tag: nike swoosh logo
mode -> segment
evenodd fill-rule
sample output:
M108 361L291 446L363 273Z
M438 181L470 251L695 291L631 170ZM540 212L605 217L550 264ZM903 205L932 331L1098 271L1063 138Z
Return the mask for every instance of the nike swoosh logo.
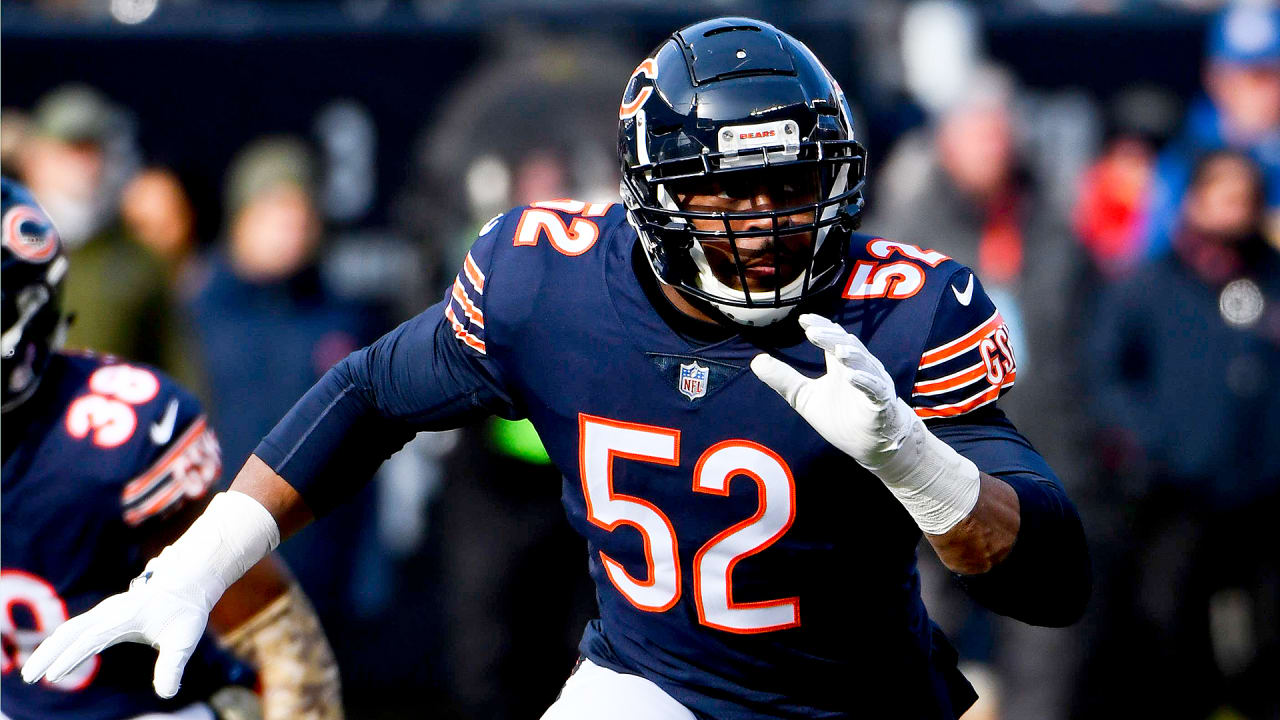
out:
M972 300L973 290L973 275L971 272L968 278L968 283L964 291L957 290L953 284L951 287L952 291L960 304L964 306L968 306Z
M153 422L149 429L150 440L157 445L164 445L173 437L179 404L178 398L172 398L167 406L164 415L157 421Z

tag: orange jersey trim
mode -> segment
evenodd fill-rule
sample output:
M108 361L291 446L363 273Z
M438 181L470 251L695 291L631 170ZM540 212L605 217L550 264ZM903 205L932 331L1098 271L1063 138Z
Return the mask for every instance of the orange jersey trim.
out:
M206 430L207 422L205 415L201 415L194 421L165 454L145 472L127 484L122 492L122 501L126 504L136 501L152 489L155 482L163 476L177 458L181 456L196 440Z
M995 331L1004 322L997 310L990 318L981 325L960 337L936 348L927 351L922 355L919 369L923 369L949 360L971 350L979 344L981 340Z
M972 366L947 376L933 380L917 383L913 389L913 395L918 396L934 395L943 393L963 387L983 378L986 374L986 369L984 363L980 362Z
M914 408L917 415L922 418L952 417L966 413L995 401L1004 389L1012 387L1016 378L1016 372L1010 372L1003 384L991 386L987 389L962 401L953 404L936 406L931 408Z
M464 272L478 293L483 295L486 278L472 258L469 251L464 260Z
M459 280L455 279L453 286L453 296L459 303L465 315L472 323L481 328L484 328L483 312L471 301L466 292L465 288Z
M485 342L468 332L458 320L451 306L446 306L445 315L450 322L454 331L455 337L474 349L483 354L487 354L486 346Z
M144 506L127 511L124 517L127 524L134 527L147 518L167 508L179 499L184 493L184 484L179 481L171 482L167 488Z

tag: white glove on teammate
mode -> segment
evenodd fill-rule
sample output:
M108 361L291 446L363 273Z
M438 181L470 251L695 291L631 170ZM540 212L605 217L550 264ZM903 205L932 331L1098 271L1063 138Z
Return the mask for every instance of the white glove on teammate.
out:
M237 491L216 494L206 510L180 538L148 563L143 574L131 581L128 591L109 597L91 609L59 626L33 653L22 669L22 678L30 684L43 676L55 683L93 655L119 642L129 641L152 645L159 651L152 681L157 694L168 699L177 693L184 668L203 633L210 611L226 589L279 544L279 529L269 512L254 499Z
M819 378L808 378L788 365L766 354L757 355L750 364L754 373L787 401L822 437L880 478L902 503L924 533L943 535L970 514L977 501L981 478L975 465L933 435L909 406L896 395L893 380L876 357L856 337L824 317L806 313L798 318L808 340L825 352L827 373Z

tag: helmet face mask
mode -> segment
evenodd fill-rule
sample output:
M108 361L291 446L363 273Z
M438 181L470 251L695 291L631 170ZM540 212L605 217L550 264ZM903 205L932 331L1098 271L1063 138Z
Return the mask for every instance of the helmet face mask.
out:
M848 239L861 214L866 152L854 139L847 106L839 87L807 48L770 25L742 18L723 18L694 25L677 32L638 67L629 84L620 111L621 190L631 223L637 231L657 279L708 303L734 322L751 325L769 324L785 318L800 302L835 285L843 275Z
M3 275L0 279L0 314L3 320L3 346L0 350L2 365L3 410L7 411L19 405L34 392L51 355L61 344L68 321L61 311L61 282L68 266L61 242L51 222L26 189L6 178L0 181L2 195Z

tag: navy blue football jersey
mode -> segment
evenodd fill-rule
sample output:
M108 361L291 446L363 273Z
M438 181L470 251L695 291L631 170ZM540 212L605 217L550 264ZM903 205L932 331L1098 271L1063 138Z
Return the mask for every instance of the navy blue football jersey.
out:
M854 687L891 687L912 676L923 691L912 697L893 697L902 717L941 717L952 705L946 689L954 661L934 662L936 638L919 596L914 553L920 534L906 512L878 480L829 444L748 369L749 360L764 349L813 377L824 372L824 356L798 333L773 339L785 345L762 348L739 333L707 345L680 334L660 318L633 267L633 233L619 205L593 219L591 209L572 215L555 206L517 210L477 243L458 277L445 315L469 351L486 359L496 377L533 421L553 460L565 472L564 503L572 525L587 538L601 619L589 629L581 648L596 664L652 678L684 705L721 718L751 707L768 716L842 714L870 707ZM893 376L898 390L925 418L958 414L992 400L1013 378L1012 358L987 344L1000 336L1000 317L968 271L939 253L859 235L853 239L853 266L841 296L814 308L859 336Z
M447 427L487 413L530 418L563 477L563 503L571 523L587 540L600 613L583 636L581 652L599 665L650 679L700 717L721 719L847 717L954 719L974 701L973 690L956 669L955 653L929 618L920 597L915 551L921 532L880 481L825 441L747 366L754 355L767 351L813 377L824 373L824 358L791 320L765 330L723 329L712 337L686 329L658 291L621 206L556 200L517 209L486 224L444 301L338 365L264 440L256 452L320 512L340 501L352 478L368 472L412 430ZM1027 474L1059 494L1051 470L993 405L1016 380L1015 362L1002 318L971 271L939 253L860 234L852 239L849 270L838 291L807 303L805 310L828 316L862 339L894 378L897 390L942 438L992 476Z
M203 497L220 475L220 449L195 399L163 374L143 366L88 354L54 354L35 396L4 416L0 589L0 635L3 641L3 713L14 720L61 718L105 720L174 708L192 701L192 692L219 683L213 676L217 653L201 650L184 676L184 693L170 702L157 698L150 684L156 651L133 643L119 644L88 660L60 682L28 685L21 680L19 669L37 645L61 623L125 588L146 562L140 546L149 525L193 499Z

